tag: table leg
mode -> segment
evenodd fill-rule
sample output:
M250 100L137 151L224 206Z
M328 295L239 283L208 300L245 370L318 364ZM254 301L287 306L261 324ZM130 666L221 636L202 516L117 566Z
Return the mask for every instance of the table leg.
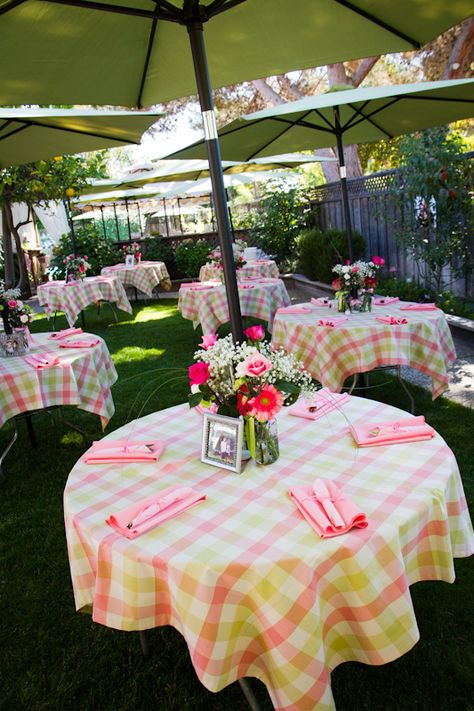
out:
M84 329L86 328L85 317L84 311L81 311L81 320L82 328Z
M11 440L7 445L7 446L0 456L0 476L4 475L3 474L3 462L11 448L12 448L18 437L18 433L17 424L16 418L13 418L13 423L14 431L13 436Z
M139 636L142 653L143 657L147 660L150 656L150 648L148 636L146 632L147 631L139 631Z
M253 711L261 711L261 708L251 688L250 684L248 680L244 678L238 680L238 684L239 684L249 706Z
M27 429L31 444L34 449L37 449L37 442L33 427L32 420L32 415L30 414L26 414L25 417Z

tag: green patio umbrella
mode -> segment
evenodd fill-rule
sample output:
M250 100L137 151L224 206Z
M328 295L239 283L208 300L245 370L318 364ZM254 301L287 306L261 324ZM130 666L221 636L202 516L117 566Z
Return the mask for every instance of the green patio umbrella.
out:
M160 112L117 111L86 109L32 109L0 108L0 168L33 162L59 155L79 153L131 144L139 144L143 133L164 114Z
M115 3L108 0L5 0L0 8L0 65L2 69L0 103L108 103L117 105L142 106L194 94L193 68L203 117L223 261L233 338L242 339L242 324L222 175L211 88L297 69L390 52L417 49L443 31L465 19L472 11L471 0L399 0L396 4L389 0L312 0L172 0L121 0ZM211 85L207 56L213 75ZM207 55L204 40L204 26L206 30Z
M344 214L348 237L350 258L353 258L352 232L347 189L343 142L349 144L374 142L438 125L442 125L474 115L474 79L465 79L390 86L350 89L313 96L244 116L224 126L219 132L219 137L222 155L229 160L251 161L260 156L267 156L277 152L336 146L338 153ZM177 157L192 159L202 157L205 152L204 142L200 141L173 154Z

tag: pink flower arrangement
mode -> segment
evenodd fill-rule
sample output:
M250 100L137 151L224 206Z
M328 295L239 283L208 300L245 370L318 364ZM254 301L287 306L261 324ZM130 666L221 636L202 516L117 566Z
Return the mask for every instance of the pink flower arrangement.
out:
M66 268L66 280L68 281L78 279L82 279L85 275L86 271L91 268L87 255L80 256L78 255L71 254L66 256L63 262Z

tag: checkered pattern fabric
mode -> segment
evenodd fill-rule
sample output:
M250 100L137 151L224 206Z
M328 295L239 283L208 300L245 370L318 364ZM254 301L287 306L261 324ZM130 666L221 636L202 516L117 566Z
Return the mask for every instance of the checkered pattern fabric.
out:
M100 416L104 428L114 413L114 405L110 388L117 379L117 374L105 342L101 340L97 346L81 349L71 349L61 348L58 341L51 339L49 334L33 334L33 342L28 355L33 354L52 353L60 359L60 365L38 370L26 362L23 357L0 358L0 427L12 417L23 412L59 405L75 405L81 409ZM81 334L81 339L86 338L88 334Z
M178 308L184 318L193 321L195 329L200 323L203 333L215 332L219 326L229 321L229 314L225 288L223 284L216 284L212 288L200 291L182 287L179 292ZM257 282L248 282L249 288L239 288L239 296L242 315L258 318L268 322L268 327L270 331L276 310L280 307L289 305L290 299L285 286L282 280L263 281Z
M66 285L63 281L49 282L38 287L37 294L39 303L44 309L48 318L57 311L64 312L70 326L74 324L80 312L89 305L101 301L116 302L118 308L132 314L132 309L121 281L115 277L104 277L88 277L83 280Z
M108 267L104 267L101 271L101 275L107 277L115 277L124 285L132 286L151 297L156 286L160 284L168 291L171 287L171 281L165 263L161 262L141 262L130 268L124 264L119 264Z
M238 279L243 279L251 277L256 277L279 278L279 271L276 263L272 260L265 260L264 262L260 261L248 261L243 268L237 270ZM211 264L205 264L200 270L199 277L200 281L204 281L220 279L223 270L221 270Z
M444 312L440 310L419 312L400 311L400 307L405 302L399 302L384 306L373 306L371 313L351 313L346 321L332 328L318 325L319 320L337 316L334 309L313 306L310 314L276 314L271 343L293 353L300 359L314 378L333 391L340 392L346 378L355 373L367 372L379 366L394 365L407 365L432 377L432 394L434 399L448 388L447 368L456 357L456 352ZM387 315L407 319L408 323L400 325L392 325L378 322L375 317Z
M272 466L260 467L250 461L241 475L201 463L201 417L183 405L150 415L114 432L109 438L161 439L166 447L158 463L89 466L79 460L68 478L64 499L69 558L77 610L90 610L96 622L120 630L141 630L171 624L185 637L196 673L206 687L216 692L241 677L256 676L266 684L275 708L282 711L334 710L329 673L340 663L353 660L378 665L396 659L408 651L420 637L408 586L420 580L455 581L453 558L467 556L474 552L474 538L455 457L439 435L429 441L356 449L347 424L393 420L401 416L401 410L353 396L344 407L315 422L291 416L284 410L278 417L280 457ZM334 480L367 516L369 526L325 541L309 526L288 496L288 486L311 484L316 476ZM207 499L131 542L106 526L105 518L173 484L191 486Z

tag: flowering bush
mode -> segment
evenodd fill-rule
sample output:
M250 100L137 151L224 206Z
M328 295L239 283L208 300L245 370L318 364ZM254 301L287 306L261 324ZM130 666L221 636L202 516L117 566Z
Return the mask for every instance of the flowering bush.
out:
M11 289L5 290L4 285L0 283L0 312L2 317L5 333L11 334L14 328L25 328L34 319L34 313L31 308L18 298L22 295L19 289Z
M373 256L371 261L367 262L359 260L352 264L348 262L344 265L338 264L333 267L333 271L339 276L331 284L337 291L346 290L350 290L354 287L369 289L373 289L377 283L377 272L384 264L384 258L377 256Z
M66 282L72 277L74 279L80 279L85 277L86 272L90 267L87 255L82 256L74 256L72 253L63 259L63 263L66 268Z

